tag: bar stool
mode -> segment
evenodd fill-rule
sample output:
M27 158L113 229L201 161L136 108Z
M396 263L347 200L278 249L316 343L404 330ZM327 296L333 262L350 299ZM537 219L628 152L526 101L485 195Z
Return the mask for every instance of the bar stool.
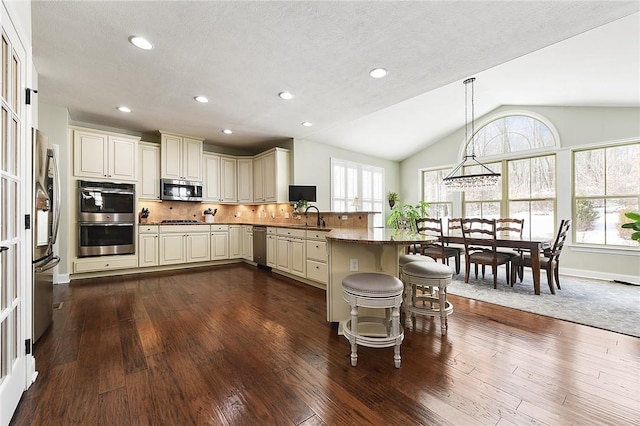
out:
M399 368L401 363L400 346L404 338L404 330L400 325L400 307L402 303L404 287L402 281L395 277L380 273L357 273L345 277L342 282L344 298L351 308L350 313L350 319L341 322L344 336L348 339L351 345L351 366L357 366L357 345L375 348L389 347L394 346L394 367ZM359 316L358 307L385 309L385 317ZM367 324L383 325L386 329L384 334L372 331L368 334L365 330Z
M431 257L419 254L404 254L399 257L399 277L402 281L406 288L407 283L403 275L403 269L405 264L412 262L420 262L435 263L436 261ZM420 289L424 293L428 293L433 295L433 289L426 287L420 287L413 290Z
M404 310L407 318L412 318L416 315L431 316L440 316L442 334L446 334L448 326L447 321L447 317L453 312L453 305L447 300L446 293L447 286L452 280L453 272L449 266L435 262L431 263L423 262L410 262L403 266L403 275L405 279L405 301ZM426 293L419 295L415 290L420 287L426 287L432 289L433 293ZM418 306L417 301L424 302Z

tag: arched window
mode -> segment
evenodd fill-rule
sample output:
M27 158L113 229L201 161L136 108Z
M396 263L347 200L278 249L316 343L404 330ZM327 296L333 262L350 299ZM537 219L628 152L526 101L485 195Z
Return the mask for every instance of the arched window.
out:
M557 144L557 133L540 119L530 115L507 115L495 118L480 127L476 133L474 145L477 157L485 157L546 148L554 148Z

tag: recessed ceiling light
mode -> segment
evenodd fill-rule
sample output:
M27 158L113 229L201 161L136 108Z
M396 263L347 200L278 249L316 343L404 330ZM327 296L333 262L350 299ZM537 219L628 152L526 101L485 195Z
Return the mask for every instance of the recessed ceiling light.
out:
M203 103L208 103L209 101L207 97L203 96L197 96L193 98L198 102Z
M387 70L383 68L373 68L369 73L372 78L377 78L375 79L384 78L387 74Z
M130 36L129 39L130 42L137 47L144 50L149 50L153 48L153 45L146 39L140 36Z
M285 92L281 92L277 95L281 98L285 100L290 100L294 97L290 92L284 91Z
M234 132L230 129L225 129L221 131L223 132L222 133L229 135L233 133Z
M131 111L131 109L125 106L121 106L119 107L116 108L121 112L128 113L132 112Z
M314 125L313 124L309 122L305 122L307 121L303 122L302 121L301 125L306 127L310 127Z

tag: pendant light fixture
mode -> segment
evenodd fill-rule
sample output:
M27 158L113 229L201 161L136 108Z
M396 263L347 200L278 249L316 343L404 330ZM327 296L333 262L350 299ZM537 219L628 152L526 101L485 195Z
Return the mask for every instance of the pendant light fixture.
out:
M475 148L475 117L474 88L475 76L462 81L465 86L465 154L462 161L442 180L447 189L454 191L462 191L494 186L499 182L500 174L493 171L476 159ZM477 174L465 175L463 167L480 165L482 173ZM469 124L468 117L468 98L469 86L471 93L471 139L468 131ZM471 145L471 152L469 155L469 145ZM459 171L460 175L456 175Z

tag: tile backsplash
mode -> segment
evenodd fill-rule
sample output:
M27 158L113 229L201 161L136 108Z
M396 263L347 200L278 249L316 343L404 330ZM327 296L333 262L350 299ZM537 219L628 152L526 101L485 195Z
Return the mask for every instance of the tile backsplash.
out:
M310 211L307 218L302 214L295 212L289 203L249 205L236 205L172 201L164 201L160 202L139 200L138 205L138 213L143 207L149 209L148 223L156 223L168 219L193 220L204 221L203 211L209 208L213 210L218 209L214 219L214 223L241 223L274 225L283 224L303 224L316 225L316 211ZM320 212L320 216L324 218L328 228L368 228L373 221L373 213L363 212Z

